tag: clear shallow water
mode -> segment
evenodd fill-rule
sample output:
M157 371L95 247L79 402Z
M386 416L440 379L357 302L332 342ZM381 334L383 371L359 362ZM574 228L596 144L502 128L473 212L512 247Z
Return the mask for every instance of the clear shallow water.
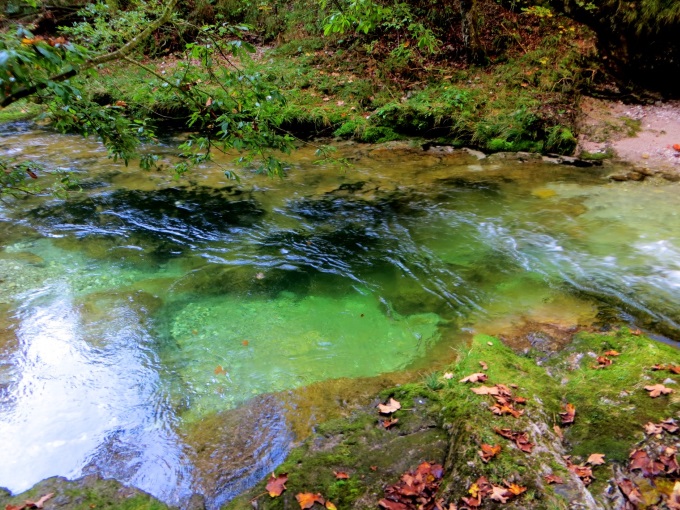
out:
M677 340L680 320L680 185L667 183L608 183L600 171L475 158L465 153L415 154L401 147L342 146L341 151L355 159L355 166L345 171L313 165L312 150L297 152L287 180L272 180L243 170L240 185L226 180L217 164L183 181L112 164L97 144L72 137L6 129L0 139L0 151L23 154L79 173L85 190L66 201L43 197L20 200L0 207L0 311L0 459L0 485L18 493L49 475L77 476L94 471L139 487L173 504L183 501L194 492L204 493L213 508L270 471L284 456L293 438L285 391L327 381L373 377L409 369L429 370L448 361L469 331L506 332L529 323L586 324L617 313Z

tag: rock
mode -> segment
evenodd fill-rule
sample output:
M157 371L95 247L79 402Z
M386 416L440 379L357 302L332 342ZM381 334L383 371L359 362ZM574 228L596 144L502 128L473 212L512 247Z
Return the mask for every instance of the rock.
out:
M13 496L4 489L0 489L0 508L10 505L22 505L26 499L34 501L47 494L54 493L53 497L46 502L44 506L45 510L61 509L66 510L89 510L93 508L124 508L128 510L164 510L177 507L169 507L141 490L125 486L115 480L103 479L95 475L90 475L71 481L61 477L52 477L40 482L26 492Z

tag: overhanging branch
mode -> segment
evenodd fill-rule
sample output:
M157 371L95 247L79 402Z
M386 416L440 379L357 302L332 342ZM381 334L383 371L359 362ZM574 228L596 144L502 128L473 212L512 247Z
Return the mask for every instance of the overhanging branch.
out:
M161 16L147 26L144 30L134 37L119 49L112 52L88 59L80 66L61 73L46 80L40 82L30 87L23 88L4 98L0 104L3 108L23 98L33 94L47 87L47 81L60 82L74 76L82 71L92 67L119 59L124 57L130 53L145 39L166 22L169 20L176 5L179 0L169 0L165 6Z

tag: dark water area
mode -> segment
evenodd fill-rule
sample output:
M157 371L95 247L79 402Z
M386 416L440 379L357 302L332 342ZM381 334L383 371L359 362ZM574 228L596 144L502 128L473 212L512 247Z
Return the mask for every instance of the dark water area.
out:
M112 163L96 142L34 130L0 129L0 150L77 173L84 190L67 198L28 197L0 204L0 438L0 485L19 493L47 476L98 473L145 490L167 502L181 505L194 493L204 494L209 508L216 508L269 473L312 425L334 414L332 395L360 384L372 391L442 368L472 333L507 334L541 324L566 328L626 323L647 329L665 341L680 341L680 185L666 182L611 183L604 171L494 158L480 160L464 151L419 151L402 144L373 147L342 144L339 151L356 162L346 170L313 164L313 151L304 148L292 156L287 179L275 180L244 169L238 184L223 177L228 158L201 169L185 181ZM289 402L304 393L307 404Z

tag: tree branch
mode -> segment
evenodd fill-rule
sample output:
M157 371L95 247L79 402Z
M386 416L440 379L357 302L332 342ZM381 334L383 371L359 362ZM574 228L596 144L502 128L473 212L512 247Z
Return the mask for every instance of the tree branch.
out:
M160 17L148 25L147 28L134 37L119 49L112 52L89 59L77 68L73 68L32 86L23 88L4 98L0 103L0 107L5 107L19 100L47 87L47 81L60 82L74 76L83 70L124 57L135 49L144 39L169 20L176 5L179 0L169 0L164 9Z

